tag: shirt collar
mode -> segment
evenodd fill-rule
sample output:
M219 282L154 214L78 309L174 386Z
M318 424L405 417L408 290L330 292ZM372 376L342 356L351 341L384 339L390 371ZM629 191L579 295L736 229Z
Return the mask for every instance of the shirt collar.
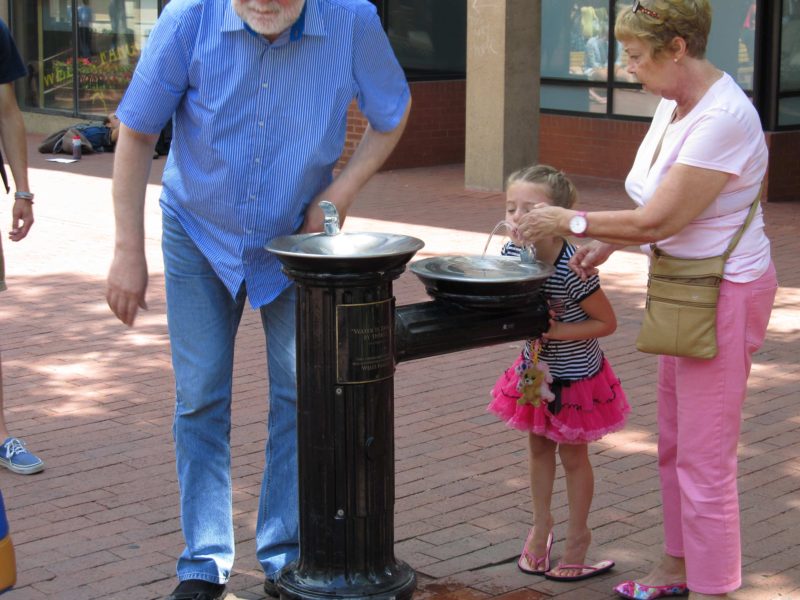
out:
M289 34L291 42L299 39L304 35L315 36L325 36L326 32L318 0L306 0L300 15L298 19L290 29ZM258 33L253 30L237 15L232 6L232 2L228 0L226 4L222 27L223 32L244 30L252 35L260 37Z

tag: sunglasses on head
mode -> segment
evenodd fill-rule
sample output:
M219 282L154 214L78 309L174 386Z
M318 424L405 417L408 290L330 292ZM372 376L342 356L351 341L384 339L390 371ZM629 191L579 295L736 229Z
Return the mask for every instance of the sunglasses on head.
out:
M654 11L651 10L643 6L642 5L640 0L634 0L632 7L632 13L635 14L641 12L646 15L652 18L656 19L660 19L660 15Z

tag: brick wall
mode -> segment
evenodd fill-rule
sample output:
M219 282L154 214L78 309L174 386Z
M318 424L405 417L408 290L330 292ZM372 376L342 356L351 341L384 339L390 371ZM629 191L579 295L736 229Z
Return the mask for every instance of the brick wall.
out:
M768 183L766 193L770 201L800 200L800 170L798 166L800 162L800 131L786 131L784 132L767 132L766 137L770 153L768 177Z
M455 81L417 82L410 84L412 97L412 111L403 136L397 147L384 165L383 170L457 163L464 161L466 84L465 80ZM354 102L349 108L347 134L345 146L340 162L340 166L346 162L352 154L366 127L366 121Z
M624 179L631 168L638 146L647 131L647 124L641 122L546 114L542 114L540 124L540 161L554 166L570 174L593 176L614 179Z

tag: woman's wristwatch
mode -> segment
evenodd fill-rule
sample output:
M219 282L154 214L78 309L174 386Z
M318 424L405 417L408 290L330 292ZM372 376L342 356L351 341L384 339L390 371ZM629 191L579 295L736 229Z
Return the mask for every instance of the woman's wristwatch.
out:
M579 211L569 219L569 229L572 234L577 237L580 238L586 237L586 233L588 226L587 214L586 211Z

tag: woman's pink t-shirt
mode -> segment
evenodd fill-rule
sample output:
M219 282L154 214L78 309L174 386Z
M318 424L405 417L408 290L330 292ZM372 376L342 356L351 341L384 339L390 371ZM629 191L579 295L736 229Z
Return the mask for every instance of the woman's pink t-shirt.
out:
M726 72L707 92L690 113L676 123L670 123L676 101L661 99L649 129L639 148L632 168L625 182L626 190L635 203L642 206L648 202L672 165L676 163L728 173L732 175L720 194L709 207L677 234L658 242L658 247L671 255L687 258L704 258L722 254L737 230L745 220L750 206L758 193L767 168L768 152L758 115L749 98ZM725 266L724 278L736 282L747 282L759 278L770 265L770 243L764 232L763 214L760 205L754 217ZM651 169L652 159L665 128L661 149ZM642 247L649 253L649 246Z

